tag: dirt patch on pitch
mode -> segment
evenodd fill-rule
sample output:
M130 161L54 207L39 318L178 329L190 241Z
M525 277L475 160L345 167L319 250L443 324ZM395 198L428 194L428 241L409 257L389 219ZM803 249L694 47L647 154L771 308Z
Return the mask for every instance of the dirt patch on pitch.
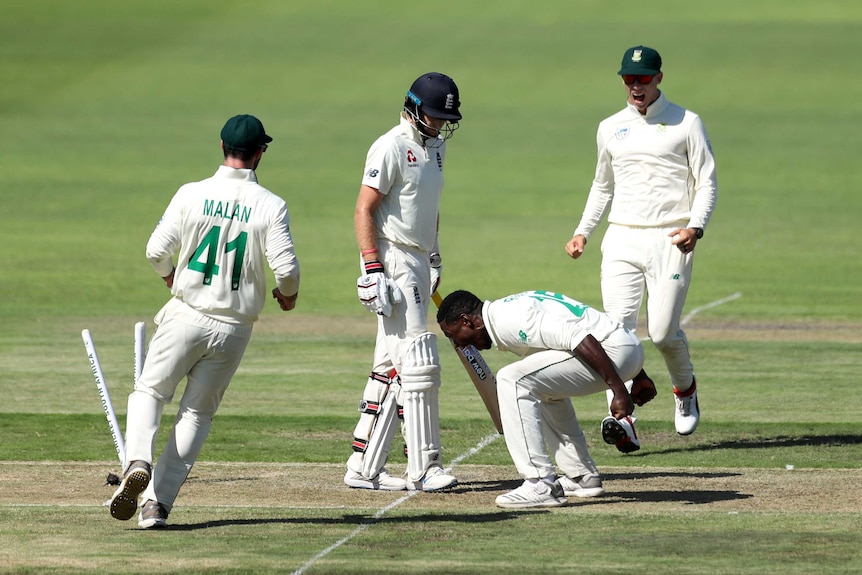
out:
M857 489L862 477L861 469L780 469L618 468L603 468L606 496L586 499L569 498L570 507L589 508L591 512L641 513L701 510L711 512L862 512L862 491ZM406 496L408 492L380 492L351 489L342 484L343 466L339 464L258 464L201 462L195 467L177 502L178 507L208 506L378 510ZM112 495L114 488L105 484L106 473L117 470L104 463L64 463L0 462L0 506L50 505L63 506L100 506ZM455 488L441 493L417 493L399 504L400 509L438 511L458 509L460 513L493 509L495 496L518 486L520 482L512 470L495 466L459 465L452 471L461 481ZM62 471L63 481L57 481L58 471Z

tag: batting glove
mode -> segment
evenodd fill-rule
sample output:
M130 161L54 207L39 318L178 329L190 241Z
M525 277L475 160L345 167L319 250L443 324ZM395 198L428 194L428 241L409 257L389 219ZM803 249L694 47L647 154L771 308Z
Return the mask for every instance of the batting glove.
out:
M381 272L362 274L357 280L357 291L359 300L370 312L378 314L387 315L391 314L391 306L388 295L388 284L385 275Z

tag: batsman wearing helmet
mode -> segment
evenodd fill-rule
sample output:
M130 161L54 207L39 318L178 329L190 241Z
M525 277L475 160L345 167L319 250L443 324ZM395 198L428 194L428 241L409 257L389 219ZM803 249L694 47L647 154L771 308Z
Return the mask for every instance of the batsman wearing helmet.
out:
M372 367L359 405L360 417L354 432L353 453L348 459L344 483L350 487L380 490L418 489L431 492L452 486L458 481L443 470L439 422L438 393L441 382L436 336L426 328L429 303L438 283L442 267L438 244L439 207L442 189L446 142L457 128L461 117L458 87L450 77L440 73L426 73L415 80L407 92L399 124L378 138L368 151L354 215L355 234L360 254L361 274L356 282L359 301L377 317L378 329ZM389 475L384 468L400 417L408 455L407 480Z

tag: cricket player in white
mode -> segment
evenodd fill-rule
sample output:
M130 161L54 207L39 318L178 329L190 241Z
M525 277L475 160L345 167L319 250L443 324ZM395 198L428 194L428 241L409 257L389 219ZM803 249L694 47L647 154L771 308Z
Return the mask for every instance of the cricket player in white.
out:
M500 369L497 374L497 391L505 440L516 468L525 481L519 488L495 499L499 507L551 507L566 504L566 495L589 497L604 494L600 475L590 454L570 398L603 392L612 391L611 412L616 420L627 418L641 398L630 396L623 382L642 371L644 359L643 347L635 335L609 316L564 295L545 291L528 291L493 301L482 301L469 291L458 290L445 297L436 315L441 331L459 345L474 345L479 349L495 348L515 354L523 358ZM564 474L558 478L551 454Z
M628 95L626 108L601 122L597 132L598 157L595 175L581 220L565 248L570 257L577 259L607 210L609 225L602 242L601 286L605 311L632 330L636 329L643 296L647 293L647 324L649 337L662 355L668 369L675 397L675 428L680 435L689 435L697 427L700 415L695 377L686 337L680 322L691 279L695 245L703 236L716 203L717 189L715 161L704 125L699 116L667 100L658 87L663 78L661 57L654 49L637 45L625 52L619 72Z
M458 87L451 78L437 72L421 75L408 90L399 124L377 139L369 149L354 216L355 233L360 253L361 274L357 281L357 295L366 308L377 315L378 329L373 364L359 407L361 415L354 431L353 454L349 457L344 481L349 487L386 490L419 489L430 492L455 485L456 479L443 471L439 424L438 393L441 382L440 367L435 334L427 331L427 316L430 298L438 283L441 266L438 243L438 214L442 190L446 143L461 119ZM385 467L401 411L403 416L402 430L407 446L409 481L389 475Z
M289 226L290 220L286 202L257 183L256 169L271 139L255 116L241 115L229 118L221 133L224 163L211 178L182 186L175 194L147 243L146 255L156 273L162 277L174 296L155 316L157 328L151 340L142 372L128 400L125 475L111 502L111 516L124 521L134 516L141 493L143 502L138 524L144 528L164 527L171 508L209 433L212 419L241 360L266 297L266 263L274 271L276 287L271 292L284 312L294 309L299 289L299 267ZM158 463L152 468L154 447L164 405L171 402L181 379L188 378L174 426Z

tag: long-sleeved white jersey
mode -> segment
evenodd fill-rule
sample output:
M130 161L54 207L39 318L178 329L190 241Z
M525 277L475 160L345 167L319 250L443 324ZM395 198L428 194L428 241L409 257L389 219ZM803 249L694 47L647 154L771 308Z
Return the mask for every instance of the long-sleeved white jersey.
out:
M402 115L399 124L378 138L368 150L362 184L376 189L385 196L373 215L377 236L398 244L431 252L436 251L437 233L437 219L443 184L443 167L446 151L446 143L435 140L439 147L426 147L416 127Z
M609 223L637 227L664 227L687 221L686 227L706 228L717 200L717 186L714 156L704 125L698 115L668 101L662 93L642 116L632 104L600 123L597 132L597 162L595 175L581 220L574 233L588 237L598 225L610 203Z
M573 351L589 333L601 343L622 326L609 316L587 305L561 294L545 291L528 291L490 302L486 301L483 306L483 319L493 345L502 351L507 351L523 356L550 349L568 351Z
M248 325L257 320L266 298L266 262L274 273L276 284L282 294L290 296L298 292L299 284L299 267L289 226L289 213L285 201L258 184L254 170L221 166L212 177L182 186L175 194L147 243L146 255L154 270L162 277L168 276L174 267L172 256L178 255L172 290L174 296L202 314L229 324Z

